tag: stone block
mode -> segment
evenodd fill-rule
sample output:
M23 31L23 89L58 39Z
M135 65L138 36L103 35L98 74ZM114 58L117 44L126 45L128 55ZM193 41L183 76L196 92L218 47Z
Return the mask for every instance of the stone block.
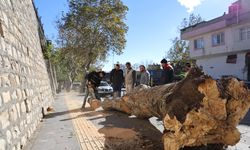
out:
M15 47L12 48L13 57L16 59L17 57L16 51L17 51Z
M3 57L4 65L3 67L6 69L10 69L10 63L9 58L5 57Z
M22 99L22 93L21 89L17 89L16 91L17 95L17 99L20 100Z
M0 108L2 106L3 102L2 100L2 96L0 94Z
M13 91L11 95L11 100L17 100L17 95L16 91Z
M10 86L10 82L8 78L8 74L4 73L6 74L2 74L0 75L1 79L1 87L9 87Z
M2 95L3 101L4 103L8 103L11 99L10 92L8 90L7 92L3 92Z
M16 77L16 83L18 87L20 84L20 79L18 75L14 76ZM17 69L18 71L18 68Z
M21 101L21 112L24 113L26 112L26 105L24 100L22 103Z
M33 96L34 94L34 90L32 89L30 89L29 94L29 96Z
M24 90L25 94L26 97L30 96L29 91L30 90L26 89Z
M0 139L0 150L7 150L6 145L6 141L4 139Z
M8 130L6 131L6 135L7 143L10 144L11 144L12 139L12 135L10 131Z
M2 13L3 17L2 20L3 18L3 23L7 26L9 26L8 18L6 14L7 13Z
M16 147L16 150L20 150L23 149L23 146L21 146L20 142L18 142L15 147Z
M7 51L7 53L9 56L12 56L12 46L10 44L6 44L6 51ZM8 37L10 38L11 37L11 34L8 34L9 36ZM10 66L10 63L8 67L9 70L11 66ZM7 34L6 34L7 35Z
M26 117L27 123L28 124L32 123L31 122L31 115L29 114L28 113Z
M16 104L17 114L20 119L21 115L20 104L18 103Z
M25 136L24 135L21 139L21 145L26 145L27 141L27 137Z
M11 86L16 86L17 85L15 75L11 73L8 75L8 78L10 82Z
M15 122L16 121L18 117L17 110L14 104L9 110L10 121Z
M27 96L24 90L22 90L22 96L23 98L27 98Z
M11 131L13 138L14 139L18 138L20 136L20 132L21 133L19 128L17 127L19 126L14 126L11 130Z
M25 101L24 99L26 109L26 113L32 112L31 111L31 105L32 105L30 100L26 99Z
M9 115L7 111L3 111L5 112L1 112L0 115L0 121L2 129L3 129L7 128L10 124L9 117Z
M3 60L2 56L0 56L0 68L3 68L4 63ZM0 49L1 51L1 46Z
M19 127L20 127L20 131L23 132L24 130L24 121L21 121Z

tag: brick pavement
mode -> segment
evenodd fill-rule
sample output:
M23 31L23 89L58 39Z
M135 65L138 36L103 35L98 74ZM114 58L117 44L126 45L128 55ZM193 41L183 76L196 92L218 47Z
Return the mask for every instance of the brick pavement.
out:
M83 150L100 150L104 149L104 144L105 140L104 135L99 133L97 128L93 125L93 123L87 120L86 117L82 116L86 113L81 111L76 111L69 114L73 118L72 120L74 127L75 132L77 136L77 138ZM80 107L81 105L80 101L75 101L69 96L71 95L66 95L65 100L69 110L72 110L79 109L79 105Z

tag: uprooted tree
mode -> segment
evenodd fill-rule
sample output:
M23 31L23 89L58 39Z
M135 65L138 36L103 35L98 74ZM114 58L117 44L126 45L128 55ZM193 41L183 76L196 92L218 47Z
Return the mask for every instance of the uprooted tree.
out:
M163 136L164 148L167 150L178 150L184 147L191 147L211 144L228 145L235 145L240 139L240 134L236 127L240 121L246 114L250 106L250 95L246 86L241 82L234 78L225 78L217 81L208 76L203 74L199 69L195 68L189 72L187 77L179 82L155 87L150 88L144 87L139 88L124 96L119 100L105 100L100 105L106 110L117 110L128 114L137 116L139 118L148 118L154 116L161 118L163 121L165 130ZM91 100L90 104L95 107L97 103Z

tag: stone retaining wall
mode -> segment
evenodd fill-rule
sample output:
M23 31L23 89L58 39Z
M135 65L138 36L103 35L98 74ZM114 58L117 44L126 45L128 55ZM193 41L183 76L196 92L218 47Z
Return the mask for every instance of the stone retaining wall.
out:
M53 100L48 74L42 52L38 29L39 25L36 13L35 12L32 0L1 0L0 3L0 150L15 150L22 149L35 130L42 117L42 112L46 113L46 110Z

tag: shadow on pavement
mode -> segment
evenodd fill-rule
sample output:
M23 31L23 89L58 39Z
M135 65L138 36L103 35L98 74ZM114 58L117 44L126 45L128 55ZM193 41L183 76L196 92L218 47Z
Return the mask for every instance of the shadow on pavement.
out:
M83 112L85 114L77 115L76 117L72 117L65 119L59 120L62 121L67 121L75 119L82 117L96 117L94 118L95 120L97 116L99 118L103 118L108 114L105 114L100 111L94 111L89 107L82 109L81 108L77 109L79 111L70 111L69 113L79 112ZM89 119L87 120L91 120L93 119ZM101 115L103 116L100 116Z
M77 109L68 110L66 111L56 112L52 112L44 116L44 119L47 119L55 117L60 116L67 114L79 112L86 112L91 111L91 108L85 108L83 111L81 108L77 108ZM66 119L69 120L74 119L72 118L68 118L70 119Z
M130 117L127 115L119 112L111 111L103 111L101 112L108 115L104 118L106 119L92 118L89 120L93 121L97 121L95 122L102 126L98 131L99 133L104 134L105 140L105 149L107 150L111 149L116 150L130 150L134 149L139 150L159 150L163 149L163 146L161 138L162 138L162 133L153 126L148 120L144 120L138 119L134 117ZM92 115L90 114L85 114L90 116Z

